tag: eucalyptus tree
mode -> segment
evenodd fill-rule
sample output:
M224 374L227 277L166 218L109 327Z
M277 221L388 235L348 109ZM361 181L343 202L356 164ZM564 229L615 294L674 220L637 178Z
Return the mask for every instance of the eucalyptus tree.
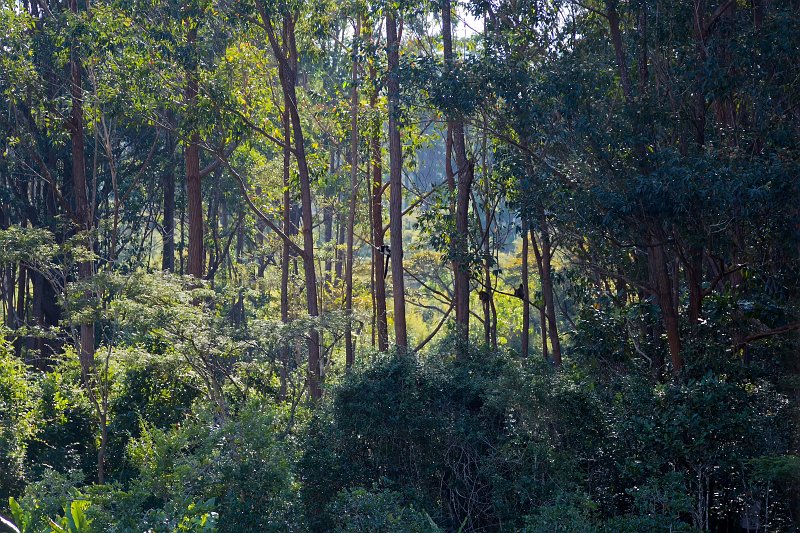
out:
M455 232L453 246L453 256L455 316L459 337L465 342L469 340L470 290L470 269L468 249L468 231L470 196L475 164L473 160L468 160L465 140L464 121L456 104L455 109L447 109L446 155L448 159L445 164L448 182L454 181L450 154L455 153L456 173L455 185L456 197L454 213L455 223ZM441 14L443 54L445 83L451 85L459 84L457 66L453 50L451 13L453 7L450 0L442 0Z
M389 212L390 220L391 269L392 277L392 294L394 313L393 317L396 346L403 352L408 348L408 337L406 320L405 289L403 262L403 236L402 207L403 200L402 181L402 164L403 159L400 129L400 70L399 56L402 36L398 31L398 19L401 12L394 6L388 4L385 8L387 62L387 82L388 116L390 206Z
M301 249L297 249L303 262L307 308L310 317L318 317L319 311L317 277L314 254L315 248L313 229L311 178L306 152L304 130L300 115L297 90L299 56L295 31L302 6L291 4L277 4L260 0L256 0L255 5L260 25L264 30L275 61L277 65L280 84L283 95L283 103L287 109L294 142L291 150L296 160L299 177L303 244ZM321 397L321 369L319 332L315 327L309 331L308 348L308 385L311 396L315 400ZM287 244L291 242L286 235Z

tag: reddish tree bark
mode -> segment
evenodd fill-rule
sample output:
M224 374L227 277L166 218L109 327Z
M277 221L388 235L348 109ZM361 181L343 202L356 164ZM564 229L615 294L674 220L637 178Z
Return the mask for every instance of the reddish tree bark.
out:
M201 279L204 273L204 264L205 254L204 250L202 193L200 171L200 157L199 136L194 128L184 146L184 155L189 233L188 238L188 254L187 273L191 276ZM190 110L197 106L198 86L197 74L193 65L186 71L185 101L186 107ZM195 26L188 31L187 42L190 50L194 50L197 36L197 30Z
M402 188L402 150L399 126L399 40L397 29L396 15L391 9L387 9L386 16L388 79L389 123L388 127L390 168L390 229L392 280L392 287L394 310L395 343L402 352L408 349L406 318L403 261Z
M382 200L383 192L381 133L381 128L377 126L373 128L370 147L372 162L371 191L372 226L372 236L373 240L372 259L374 267L377 343L379 351L384 352L388 350L388 333L385 272L384 265L385 257L382 251L385 245L384 240ZM370 96L370 106L374 112L377 108L378 92L376 88ZM375 67L370 65L370 75L374 86L377 75Z
M455 211L455 221L456 225L454 246L455 258L453 262L454 282L455 318L458 330L457 335L465 343L469 338L469 319L470 315L469 296L469 287L470 279L468 253L468 215L471 187L474 175L474 164L467 159L463 120L458 117L448 117L448 139L452 139L452 146L455 153L457 178L456 183L457 191ZM442 18L443 51L445 67L450 75L455 65L452 44L451 1L442 0L441 14Z

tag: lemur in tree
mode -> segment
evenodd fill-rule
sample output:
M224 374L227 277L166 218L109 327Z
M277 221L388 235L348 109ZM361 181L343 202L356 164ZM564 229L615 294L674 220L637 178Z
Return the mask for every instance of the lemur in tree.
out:
M388 274L389 266L391 255L391 250L389 245L380 245L379 252L385 257L384 264L384 278L385 280Z

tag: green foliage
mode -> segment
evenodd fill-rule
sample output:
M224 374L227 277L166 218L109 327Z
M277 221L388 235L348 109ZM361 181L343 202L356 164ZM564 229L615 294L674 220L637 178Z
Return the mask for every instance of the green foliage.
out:
M9 503L12 518L20 533L49 533L67 531L71 533L92 533L91 520L87 515L90 502L75 487L82 482L82 476L73 474L67 477L49 469L44 473L41 479L26 486L24 496L18 501L11 496Z
M770 531L793 531L798 514L798 320L800 313L798 54L798 0L735 2L507 0L453 2L454 61L442 62L441 2L152 0L36 1L0 0L0 310L0 510L23 532L379 531L680 532L724 530L749 515ZM384 122L390 117L400 123L403 179L404 239L409 336L418 343L436 328L451 330L452 262L464 263L470 272L472 317L470 343L440 334L418 351L374 355L378 264L369 265L373 229L383 230L388 192L380 188L397 153L385 156ZM513 355L521 335L523 301L509 294L522 280L519 234L523 226L532 230L528 285L531 316L549 300L543 274L550 273L563 366ZM455 123L462 120L474 181L469 192L442 181ZM308 331L320 331L324 398L307 402ZM309 318L302 258L285 240L312 247L318 272L319 316ZM402 32L399 71L387 73L383 19L397 12ZM200 147L200 209L189 199L187 146L196 139ZM489 350L479 341L481 303L496 314L499 349ZM468 248L459 251L452 201L468 192ZM185 278L187 251L201 234L203 275ZM350 324L358 347L355 367L344 370L342 341ZM388 117L385 83L397 76L401 89L398 116ZM345 267L353 267L353 312L345 311ZM309 163L310 189L298 194L301 153ZM467 13L483 24L461 38ZM296 110L300 128L283 124L286 110ZM351 219L354 256L344 257ZM542 260L545 241L553 253L551 265Z
M262 401L253 401L243 406L232 420L220 420L207 410L201 410L177 426L166 430L144 423L140 437L131 441L127 454L139 472L131 486L132 498L150 495L137 504L144 518L142 523L157 524L164 521L178 528L186 518L187 509L196 514L202 509L195 502L210 502L205 507L219 514L215 519L220 526L236 531L256 530L263 531L280 531L293 520L292 509L296 488L290 470L291 444L280 437L277 415ZM137 510L123 510L131 516Z
M330 505L328 513L335 518L334 531L342 533L433 533L441 531L426 513L416 511L413 506L405 505L401 494L388 491L370 492L360 487L343 491Z
M710 375L683 383L654 386L648 378L630 376L597 382L576 372L555 373L537 364L520 365L497 354L477 353L459 361L431 356L423 362L407 355L378 358L372 365L352 373L336 390L330 407L312 422L300 467L308 516L315 530L332 528L344 495L363 495L363 486L374 486L378 492L389 491L431 516L440 527L495 527L498 523L531 531L629 531L656 530L689 531L700 527L709 482L718 490L715 508L707 510L715 520L738 512L741 494L740 474L752 480L766 474L766 466L753 470L749 464L768 465L761 455L785 448L779 405L785 404L780 395L762 381ZM320 502L333 502L324 513L316 512Z
M34 479L38 479L48 471L53 470L66 474L81 472L91 478L96 470L97 443L95 436L96 423L93 411L80 384L79 372L75 361L65 360L49 373L39 376L38 384L39 390L37 412L42 422L35 438L30 441L27 448L27 460Z
M25 467L24 462L28 441L36 434L39 422L36 411L36 392L25 365L13 355L13 348L3 335L0 339L0 462L3 466L0 470L0 498L5 499L18 492L25 477Z

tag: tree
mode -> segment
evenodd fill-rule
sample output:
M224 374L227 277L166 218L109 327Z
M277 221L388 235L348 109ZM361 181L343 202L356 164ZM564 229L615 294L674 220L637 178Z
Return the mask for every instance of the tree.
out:
M298 168L301 194L302 228L303 244L302 255L306 288L306 299L309 317L319 316L318 306L317 283L314 255L311 184L309 169L306 157L304 136L297 103L298 101L296 92L298 56L295 33L297 12L282 13L282 40L277 37L271 16L276 15L265 2L257 0L256 4L261 22L266 32L278 68L284 103L288 110L294 141L293 150ZM309 333L308 348L309 352L308 365L308 385L311 396L315 400L321 398L322 392L320 385L321 371L319 332L314 327Z
M388 6L385 13L387 42L387 79L389 123L388 127L390 170L390 232L392 287L394 314L395 345L402 351L408 349L408 338L406 320L405 289L403 261L403 233L402 210L403 199L402 186L402 149L399 124L400 118L399 50L400 42L397 25L398 13Z

